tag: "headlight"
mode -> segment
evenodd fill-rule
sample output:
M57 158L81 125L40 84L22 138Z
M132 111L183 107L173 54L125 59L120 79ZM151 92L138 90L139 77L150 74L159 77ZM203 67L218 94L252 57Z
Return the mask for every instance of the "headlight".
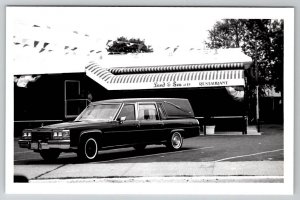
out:
M53 139L70 139L70 131L68 130L56 130L58 131L54 131L53 134Z
M30 133L27 129L26 131L24 131L22 135L22 139L31 139L31 135L32 137L31 133L31 131Z
M58 135L57 131L56 133L55 131L53 134L53 137L57 137Z

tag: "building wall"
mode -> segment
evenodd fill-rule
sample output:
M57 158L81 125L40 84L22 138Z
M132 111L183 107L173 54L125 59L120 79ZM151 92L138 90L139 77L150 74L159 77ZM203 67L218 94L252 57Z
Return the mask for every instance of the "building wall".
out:
M26 88L18 87L15 83L14 88L14 132L15 136L20 136L23 129L26 128L33 128L62 121L69 121L65 117L64 109L65 105L64 98L64 84L65 80L78 80L83 81L85 74L61 74L43 75L35 82L29 82Z
M224 87L214 88L191 88L169 89L141 90L131 91L133 90L109 91L85 75L85 73L76 73L72 74L65 74L43 75L38 81L28 84L27 88L20 88L16 86L15 87L14 95L15 121L31 121L29 122L15 122L15 135L20 135L23 128L33 128L41 125L41 122L32 122L36 120L55 120L68 121L75 118L66 118L65 113L65 80L75 80L80 81L80 91L77 98L80 99L87 99L88 93L92 93L92 101L116 98L132 98L155 97L164 97L185 98L189 99L193 108L196 117L233 116L244 116L246 111L244 102L239 102L235 100L229 95ZM242 129L243 125L241 119L235 119L227 120L215 119L210 121L210 123L217 124L217 129ZM203 119L199 119L201 123L204 123ZM43 124L52 123L50 122L44 122Z

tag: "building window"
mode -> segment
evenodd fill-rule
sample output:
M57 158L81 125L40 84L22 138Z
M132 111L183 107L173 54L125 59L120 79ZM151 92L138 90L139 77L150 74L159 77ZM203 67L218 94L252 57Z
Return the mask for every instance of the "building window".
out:
M86 99L82 99L80 96L80 81L76 80L65 80L64 87L64 91L65 111L65 118L74 118L78 116L88 104L88 100Z

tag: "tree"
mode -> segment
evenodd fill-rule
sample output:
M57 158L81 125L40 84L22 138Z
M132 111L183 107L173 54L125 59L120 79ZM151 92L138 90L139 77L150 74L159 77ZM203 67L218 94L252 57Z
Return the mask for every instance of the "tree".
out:
M224 48L241 47L245 54L249 56L254 60L257 59L258 69L258 83L263 88L268 88L275 87L276 92L283 92L283 33L284 25L283 20L259 19L251 19L247 20L241 19L225 19L217 22L209 32L209 41L205 41L208 48ZM255 79L255 72L251 72L253 78Z
M126 37L120 37L116 39L118 40L113 41L109 40L107 43L107 50L109 53L110 54L119 54L136 53L149 52L153 52L153 50L151 46L149 44L148 46L146 45L144 40L143 40L132 38L128 40Z
M248 20L245 22L246 28L246 32L244 42L242 46L243 51L248 55L252 57L253 61L255 58L255 46L256 44L258 71L258 82L261 86L270 88L271 87L275 87L276 92L283 92L283 33L284 25L283 20L275 20L266 19L262 20Z
M219 21L214 25L212 30L209 30L209 42L206 42L206 45L210 48L227 48L240 47L242 40L242 36L244 32L244 20L228 19L224 19L223 21Z
M283 38L284 24L283 20L259 19L247 19L249 20L234 19L236 20L228 19L226 20L218 21L209 32L209 36L206 44L208 48L227 48L240 47L246 55L250 56L254 62L250 69L245 71L248 83L246 90L248 94L247 96L248 106L249 106L248 111L249 119L254 118L256 112L254 112L256 105L256 85L259 85L259 96L266 96L266 88L273 88L274 86L276 92L281 92L281 102L283 102ZM254 64L256 60L257 66L257 73Z

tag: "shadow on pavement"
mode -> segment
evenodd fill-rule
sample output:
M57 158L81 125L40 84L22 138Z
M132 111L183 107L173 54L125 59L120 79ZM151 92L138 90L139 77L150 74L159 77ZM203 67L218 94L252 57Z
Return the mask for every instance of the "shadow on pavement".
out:
M97 158L93 161L91 162L99 162L112 161L118 159L124 159L133 157L144 156L149 156L164 153L172 153L177 151L170 151L164 147L151 147L145 149L141 151L137 151L132 148L128 148L112 150L107 150L99 151ZM21 162L15 161L15 165L22 164L30 164L34 165L35 164L39 165L44 164L77 164L90 163L88 162L83 162L78 159L76 154L72 153L68 154L63 154L69 156L67 157L60 156L56 161L51 162L43 160L40 156L40 159L32 159L24 160L20 163ZM194 148L181 148L181 150L177 153L183 152L187 150L191 150Z

